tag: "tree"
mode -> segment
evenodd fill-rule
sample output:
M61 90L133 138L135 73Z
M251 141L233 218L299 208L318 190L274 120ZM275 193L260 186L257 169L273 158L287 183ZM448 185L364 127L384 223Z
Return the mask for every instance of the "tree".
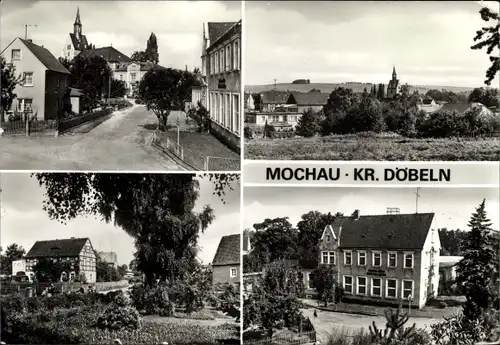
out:
M321 93L321 90L319 89L314 88L310 90L309 89L308 93Z
M471 322L480 320L486 310L491 307L498 301L499 281L497 252L495 249L495 240L491 234L490 221L487 217L485 209L485 200L483 200L472 215L468 225L470 229L465 238L462 244L464 248L464 257L457 265L457 277L456 282L463 290L467 299L463 307L463 315Z
M120 279L123 279L127 272L128 268L129 267L125 264L118 266L117 271L118 271L118 275Z
M499 104L499 94L497 88L487 88L481 87L479 88L475 88L471 93L468 98L468 103L477 102L481 103L487 107L497 107Z
M325 118L321 126L323 135L327 135L333 133L345 133L348 129L343 126L346 114L359 104L359 97L353 93L352 89L339 87L330 94L327 104L323 108Z
M16 260L22 259L22 258L26 253L25 249L21 246L15 243L13 243L6 248L5 254L2 255L3 259L2 260L2 272L4 272L4 274L12 274L12 262Z
M298 324L301 317L300 308L298 297L303 294L303 286L300 272L298 270L287 268L284 262L278 261L268 265L262 277L260 277L254 287L255 291L245 303L244 310L248 308L253 311L252 315L245 313L244 322L247 324L259 324L267 330L269 338L272 338L274 328L281 326L290 327Z
M318 256L319 258L318 244L321 236L326 226L332 224L337 217L342 216L342 214L338 212L334 214L328 213L322 213L318 211L311 211L301 216L301 220L297 223L298 235L297 245L298 245L299 256L302 260L314 263L314 267L318 265Z
M194 117L197 122L198 126L198 131L201 133L208 131L210 128L210 119L209 112L206 108L199 100L196 108L192 108L195 114L196 114Z
M181 283L177 285L175 290L176 300L185 307L186 312L190 313L202 309L204 305L204 302L207 298L212 288L212 271L198 264L192 273L187 276Z
M491 65L486 72L486 80L483 82L487 85L490 85L492 80L493 80L500 69L500 57L497 55L491 55L495 48L500 49L500 20L499 14L494 12L487 7L483 7L479 12L482 19L487 22L491 19L494 23L492 26L484 27L477 31L473 41L477 43L470 48L477 51L486 47L486 52L489 56Z
M265 139L266 137L271 139L275 137L275 134L276 130L274 126L269 124L268 125L267 118L264 127L263 133Z
M261 223L257 223L253 225L256 232L251 240L252 250L249 256L255 257L261 266L271 262L286 259L294 259L297 255L297 230L292 228L292 226L287 217L270 219L268 218Z
M305 137L311 137L315 135L319 131L320 127L320 119L318 113L311 108L307 108L304 112L300 118L297 125L296 129L296 134Z
M60 281L63 277L63 273L66 273L64 277L65 277L67 282L69 279L69 273L74 272L76 277L80 273L78 261L73 260L69 261L55 260L48 258L40 258L37 262L33 269L37 282L56 282Z
M127 92L127 89L125 81L119 80L113 78L112 80L111 78L111 93L109 98L120 98L125 96Z
M199 182L195 174L116 174L94 173L37 173L33 175L46 190L43 208L50 217L63 223L80 215L92 215L100 218L106 222L112 221L135 239L136 252L135 256L138 270L144 273L147 285L152 285L156 279L171 284L193 270L196 263L197 243L199 232L204 231L214 218L213 210L209 205L205 205L200 213L192 211L199 196ZM216 195L223 196L229 185L238 179L230 174L212 175Z
M383 130L384 126L382 115L379 103L378 101L368 97L364 97L360 102L356 110L348 113L351 118L349 122L356 132L369 131L380 132Z
M0 110L0 126L4 120L4 111L11 108L13 102L17 95L14 91L16 87L22 80L22 76L20 74L17 78L15 75L15 66L12 64L8 64L5 59L4 56L0 56L1 79L1 83L0 85L1 89Z
M335 299L335 292L337 283L337 272L332 265L320 265L313 271L311 275L313 283L315 290L319 293L321 301L325 303L326 308L329 302L333 302Z
M167 119L171 111L178 110L184 110L184 102L191 100L191 88L199 83L194 74L188 71L183 71L178 69L166 68L160 66L156 66L147 71L139 84L138 92L140 97L146 105L147 109L154 112L158 119L160 129L167 130Z
M146 51L145 49L145 54L147 61L150 61L154 63L154 64L158 64L159 60L158 48L156 36L152 32L147 42Z
M139 62L147 62L147 58L145 52L146 51L136 51L131 55L131 59L134 61Z

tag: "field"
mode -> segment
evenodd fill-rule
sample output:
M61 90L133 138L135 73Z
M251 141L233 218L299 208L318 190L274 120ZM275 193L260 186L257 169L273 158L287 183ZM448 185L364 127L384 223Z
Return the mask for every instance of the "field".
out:
M498 138L461 138L439 139L415 139L392 135L381 135L366 136L362 133L355 135L336 135L325 137L276 139L259 139L245 140L245 158L257 160L265 159L270 160L372 160L377 161L381 160L394 161L498 161L500 157L500 147Z
M275 84L263 85L249 85L245 86L245 92L249 92L252 93L276 89L278 91L292 91L307 92L314 88L320 90L324 93L330 93L339 87L350 88L357 93L362 93L365 87L369 92L372 84L368 83L318 83L302 84L281 83L274 85ZM418 85L416 86L410 86L410 92L417 91L421 94L424 94L431 89L435 89L440 90L445 89L454 92L470 92L473 88L462 87L444 86Z

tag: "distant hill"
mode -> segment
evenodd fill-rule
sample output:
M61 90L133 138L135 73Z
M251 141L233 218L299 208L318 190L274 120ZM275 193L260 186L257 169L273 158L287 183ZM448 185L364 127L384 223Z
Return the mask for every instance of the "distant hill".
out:
M362 93L365 87L369 93L372 86L372 83L316 83L304 84L280 83L276 84L276 91L292 91L307 92L314 88L320 90L324 93L330 93L339 87L350 88L356 93ZM410 93L417 89L421 95L432 89L442 90L443 89L457 93L462 92L470 92L474 89L470 87L444 86L421 85L413 86L410 85ZM271 84L267 85L245 85L245 92L252 92L250 93L272 90L275 88L275 84Z

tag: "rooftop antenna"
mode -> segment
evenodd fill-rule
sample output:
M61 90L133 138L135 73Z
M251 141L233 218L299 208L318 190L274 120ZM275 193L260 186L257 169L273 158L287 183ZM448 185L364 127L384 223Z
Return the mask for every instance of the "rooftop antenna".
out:
M417 187L417 191L414 193L416 196L416 213L418 213L418 204L420 196L419 191L419 189L421 188Z
M23 24L23 25L25 29L25 38L27 41L28 37L28 27L35 27L36 29L37 25L35 24Z

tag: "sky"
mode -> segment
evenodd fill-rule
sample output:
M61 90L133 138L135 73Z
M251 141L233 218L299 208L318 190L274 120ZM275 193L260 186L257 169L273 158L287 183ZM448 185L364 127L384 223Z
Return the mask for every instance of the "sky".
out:
M277 83L290 83L297 78L310 79L311 83L364 82L388 83L395 65L400 83L414 85L433 85L475 87L484 86L485 73L490 64L485 50L470 50L476 31L488 24L482 20L478 11L483 7L478 1L423 1L419 2L399 1L324 1L317 2L283 1L246 1L245 6L245 41L244 45L245 85L273 84L275 78ZM499 2L488 2L487 6L498 10ZM492 85L498 87L498 76Z
M416 188L345 188L283 187L244 187L244 220L243 227L253 229L253 224L262 222L267 218L288 217L294 227L300 219L302 214L315 210L325 213L333 213L340 212L346 215L351 215L355 209L359 210L361 215L374 215L386 213L386 207L400 207L400 213L416 213ZM486 212L493 225L492 229L499 230L500 216L500 193L498 188L419 188L419 196L418 213L435 212L434 227L467 230L467 225L471 215L483 200L486 199Z
M9 244L16 243L22 245L27 252L37 240L60 239L74 237L89 237L94 248L99 251L116 251L119 264L129 264L132 259L135 249L133 239L122 229L106 223L92 217L82 217L69 221L64 225L54 220L49 219L48 215L42 209L44 188L39 186L35 178L30 177L30 173L1 173L0 180L2 191L1 200L2 216L1 220L0 243L4 250ZM201 248L199 259L206 264L211 263L222 236L239 233L240 225L240 185L235 185L233 191L228 190L223 203L218 196L213 195L213 184L206 178L201 178L199 196L195 206L195 211L200 211L204 205L209 204L213 207L216 219L200 236L198 243Z
M160 64L166 67L185 68L186 64L191 71L195 67L201 67L202 34L203 22L212 21L236 21L241 19L241 3L236 1L219 2L203 1L194 2L184 1L45 1L23 0L2 0L0 23L0 47L2 51L16 36L24 37L25 31L24 24L37 25L28 29L28 36L34 43L42 45L58 57L62 55L62 50L73 29L77 8L79 7L83 33L87 36L88 42L98 47L111 45L129 57L134 51L145 49L147 41L152 31L157 36Z

